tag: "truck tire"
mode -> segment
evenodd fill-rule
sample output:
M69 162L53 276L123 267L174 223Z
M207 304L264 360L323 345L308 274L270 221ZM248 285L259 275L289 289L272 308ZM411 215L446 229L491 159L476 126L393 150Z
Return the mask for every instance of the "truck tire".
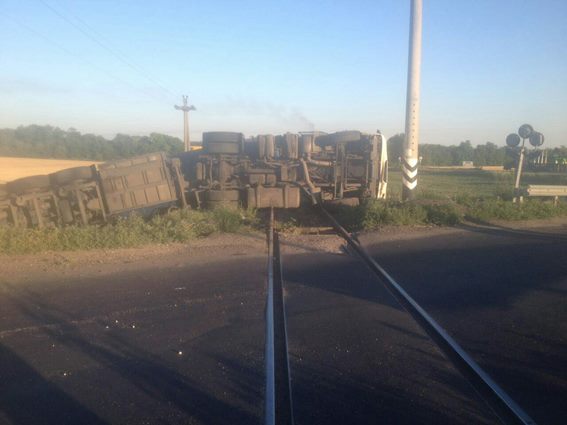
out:
M207 153L218 154L223 154L236 155L240 153L241 146L239 143L217 142L210 142L205 146L205 150Z
M240 191L236 189L237 190L209 190L207 193L207 200L215 202L223 202L238 201L240 198Z
M236 132L203 132L203 145L206 145L210 143L230 143L239 144L243 142L243 134Z
M339 143L350 142L359 141L361 138L361 133L358 131L342 131L330 135L334 143Z
M7 183L7 188L9 193L20 194L26 192L36 191L50 187L50 179L48 175L36 175L38 176L33 176L21 178Z
M82 167L77 167L65 169L51 174L50 177L52 182L57 185L65 185L77 180L90 180L94 178L94 173L92 167L88 166L80 166Z
M7 185L5 184L0 184L0 200L5 199L7 198L8 194Z

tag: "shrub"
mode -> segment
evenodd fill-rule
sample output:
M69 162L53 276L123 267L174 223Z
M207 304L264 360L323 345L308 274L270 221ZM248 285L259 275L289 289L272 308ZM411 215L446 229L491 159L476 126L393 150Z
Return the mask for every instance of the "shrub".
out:
M250 226L256 224L255 211L245 211L234 209L218 208L211 211L179 210L168 214L158 215L149 220L133 215L127 218L120 218L111 223L105 225L54 227L38 229L17 228L12 226L0 227L0 253L15 254L35 253L45 251L56 250L60 251L135 247L153 243L160 243L185 242L194 238L203 237L216 232L222 233L237 232L244 226Z
M564 203L559 203L556 207L553 202L535 199L526 199L522 204L500 199L488 199L480 199L470 204L467 209L466 217L473 221L485 222L496 219L499 220L516 220L543 219L567 215L567 205Z

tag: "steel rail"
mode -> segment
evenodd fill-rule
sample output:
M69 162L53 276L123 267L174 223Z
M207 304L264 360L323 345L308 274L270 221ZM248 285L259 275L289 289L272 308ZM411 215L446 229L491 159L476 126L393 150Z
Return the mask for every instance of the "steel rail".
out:
M271 208L267 239L268 245L268 257L267 288L265 317L266 321L265 344L265 372L266 376L265 397L265 425L293 425L293 413L291 391L290 370L289 365L285 308L283 296L283 281L279 240L279 236L275 228L274 208Z
M468 381L475 390L496 415L503 424L511 424L534 425L537 424L472 358L390 275L384 270L331 214L319 205L319 209L322 213L333 225L338 233L358 255L394 297L427 333Z

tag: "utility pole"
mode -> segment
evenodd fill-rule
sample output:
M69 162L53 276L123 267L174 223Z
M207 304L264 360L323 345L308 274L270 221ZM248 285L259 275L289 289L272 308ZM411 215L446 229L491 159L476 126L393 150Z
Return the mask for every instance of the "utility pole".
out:
M422 38L422 0L411 0L411 13L409 47L406 110L405 139L403 147L402 164L402 175L403 189L402 196L403 200L409 200L413 199L417 184L418 164L419 127L420 87L421 50Z
M183 111L184 117L184 141L185 151L190 151L191 149L189 131L189 119L188 112L192 110L197 110L193 105L188 105L188 96L183 94L182 98L183 102L183 106L174 105L175 109Z

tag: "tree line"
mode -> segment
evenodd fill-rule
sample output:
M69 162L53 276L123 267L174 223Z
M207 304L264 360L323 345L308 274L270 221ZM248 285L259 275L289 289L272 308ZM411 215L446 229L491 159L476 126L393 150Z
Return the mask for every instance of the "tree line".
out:
M0 129L0 156L6 156L103 161L130 157L147 153L162 151L175 155L183 151L183 143L179 138L159 133L152 133L148 136L132 136L118 133L112 140L93 134L83 134L72 128L65 130L51 126L29 125L11 129ZM422 159L421 164L427 166L451 166L462 165L462 161L473 161L476 166L493 165L515 166L516 156L514 151L504 146L499 146L490 142L474 146L467 140L455 145L421 144L418 152ZM404 134L398 134L388 139L388 151L391 164L396 164L403 151ZM549 158L553 161L558 158L567 158L567 147L549 149Z
M427 166L457 166L462 165L463 161L472 161L475 166L489 166L493 165L502 166L506 168L512 168L516 166L517 158L517 149L512 149L505 146L498 146L494 143L488 142L474 146L468 139L457 145L452 145L448 146L436 144L420 144L419 149L419 155L421 158L421 164ZM404 134L398 134L388 139L388 151L390 162L395 164L402 155L403 151ZM567 158L567 147L548 148L549 154L549 159L552 163L557 159ZM536 154L535 150L529 149L528 156Z
M118 134L110 140L94 134L83 134L72 128L65 130L50 126L31 125L27 126L21 126L15 129L0 129L0 156L25 157L103 161L125 158L152 152L164 151L174 155L183 151L183 143L179 138L157 133L152 133L148 136L133 136L122 134Z

